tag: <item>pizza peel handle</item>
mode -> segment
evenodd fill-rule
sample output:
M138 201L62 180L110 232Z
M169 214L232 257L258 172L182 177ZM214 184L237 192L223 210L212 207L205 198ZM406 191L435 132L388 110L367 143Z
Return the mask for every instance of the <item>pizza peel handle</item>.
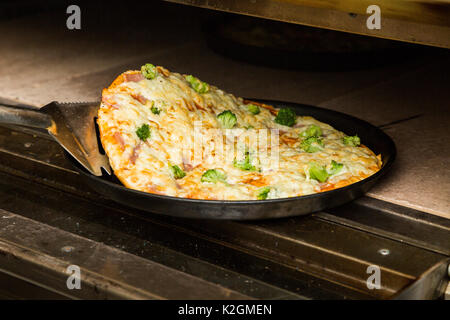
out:
M97 176L102 176L102 167L109 175L111 171L108 160L104 154L100 153L94 121L99 105L98 103L64 103L52 102L39 109L29 106L15 106L4 104L0 104L0 123L11 124L46 129L51 136L70 154L85 168L91 173Z
M50 116L37 110L33 110L32 107L28 108L6 105L0 104L0 123L11 124L31 127L40 128L46 129L51 126L52 120Z

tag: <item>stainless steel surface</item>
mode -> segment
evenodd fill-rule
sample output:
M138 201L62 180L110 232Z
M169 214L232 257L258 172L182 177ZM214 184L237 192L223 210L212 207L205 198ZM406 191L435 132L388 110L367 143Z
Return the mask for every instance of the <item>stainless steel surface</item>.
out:
M0 105L0 123L8 124L21 125L46 129L51 136L85 168L94 175L98 176L102 175L102 167L108 174L112 174L107 157L100 153L95 125L95 119L99 105L100 104L95 102L65 103L52 102L37 110L25 109L13 106Z
M46 129L52 126L52 118L46 114L38 111L39 109L34 110L21 108L0 104L0 123L20 125Z
M25 299L54 300L64 300L68 298L58 294L47 288L42 287L31 283L27 281L11 275L0 271L0 282L2 285L0 288L0 300Z
M328 221L351 226L360 230L388 237L395 237L397 240L438 253L449 255L450 241L448 235L450 231L450 220L431 215L427 215L420 211L382 201L368 197L364 197L353 202L344 207L332 209L328 210L328 213L322 213L318 214L319 217Z
M211 9L254 16L287 22L348 32L376 37L386 38L441 47L450 48L450 26L448 17L450 10L450 4L446 1L437 1L432 4L420 0L416 2L397 0L380 0L375 3L368 1L284 0L180 0L169 0L167 1ZM366 21L373 12L367 13L368 6L375 4L380 7L381 15L381 28L372 30L367 27Z
M46 259L46 267L40 281L52 276L53 269L61 270L61 265L54 262L65 256L64 263L79 263L81 267L96 273L104 266L105 274L113 280L123 282L126 273L135 273L124 282L139 279L140 269L113 268L123 252L154 262L254 298L293 299L311 298L334 299L356 299L391 298L412 283L433 266L448 259L450 252L448 220L377 200L362 198L356 206L344 206L335 212L325 212L302 217L252 223L196 221L158 216L112 203L84 186L62 154L61 150L55 142L25 133L5 128L0 129L0 208L17 216L1 219L0 241L32 248L39 255L51 256L59 259ZM87 241L95 246L104 245L118 249L107 251L108 260L106 264L80 259L60 250L66 246L78 247L77 241ZM381 266L381 290L369 290L365 284L369 274L365 271L369 265ZM35 269L20 258L17 266L22 265L23 278L32 277ZM113 297L103 276L97 284L104 285L96 297ZM65 242L45 241L47 234L59 231ZM128 282L131 286L123 296L131 296L136 287L142 288L146 283ZM36 236L28 237L20 229L27 230L27 225L37 227ZM391 254L384 256L379 253L379 249L388 249ZM54 285L60 285L61 278L56 277ZM148 294L154 294L156 289L150 288ZM189 297L192 290L187 290L185 297ZM20 222L20 228L15 227L14 223ZM43 241L35 241L39 236Z
M41 108L40 110L50 115L55 123L54 127L48 128L49 132L57 142L77 160L85 168L94 175L98 176L102 175L102 168L109 174L111 174L108 158L100 152L95 125L95 119L99 106L99 102L67 103L58 103L54 102Z
M433 299L442 298L449 283L449 277L447 272L450 261L450 259L448 260L439 262L439 263L432 267L421 275L418 279L406 288L399 294L394 299L401 300L418 300Z
M207 297L211 299L250 299L250 297L181 272L94 241L89 240L41 223L0 210L0 271L17 278L26 279L30 283L37 283L42 287L50 288L55 293L67 298L100 299L199 299ZM72 264L80 267L82 290L68 289L66 282L71 273L66 270ZM69 253L62 249L68 244L73 248Z

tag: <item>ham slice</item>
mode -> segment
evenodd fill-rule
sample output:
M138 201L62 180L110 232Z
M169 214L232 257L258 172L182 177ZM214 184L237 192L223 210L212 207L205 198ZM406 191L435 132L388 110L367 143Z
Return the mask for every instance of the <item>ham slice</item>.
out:
M188 172L193 170L194 168L194 167L190 162L189 160L184 157L182 157L182 159L184 170Z
M113 108L113 109L117 109L115 110L119 109L119 107L116 103L109 101L106 97L102 97L102 102L107 105Z
M134 165L139 155L139 151L141 147L141 144L140 143L134 147L133 150L132 155L130 157L130 162Z
M144 79L144 75L143 77L142 73L135 73L131 74L124 74L124 82L138 82Z
M146 104L148 100L149 99L147 99L143 96L139 94L131 94L132 97L138 101L143 104Z
M122 136L119 132L115 132L113 135L113 136L117 142L121 147L122 152L125 148L125 144L126 145L124 140Z

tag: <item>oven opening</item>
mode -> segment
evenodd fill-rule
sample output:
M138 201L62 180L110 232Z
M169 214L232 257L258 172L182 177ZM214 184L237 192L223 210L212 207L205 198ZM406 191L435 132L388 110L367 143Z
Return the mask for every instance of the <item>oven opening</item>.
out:
M450 36L449 5L444 1L384 1L367 5L350 1L313 3L306 1L110 1L2 1L0 8L0 299L164 299L182 301L182 308L170 309L184 316L199 311L205 317L213 300L265 300L234 309L247 314L282 312L275 300L290 300L285 309L304 307L298 300L449 299L450 228L449 113ZM190 300L205 301L204 309L191 309Z

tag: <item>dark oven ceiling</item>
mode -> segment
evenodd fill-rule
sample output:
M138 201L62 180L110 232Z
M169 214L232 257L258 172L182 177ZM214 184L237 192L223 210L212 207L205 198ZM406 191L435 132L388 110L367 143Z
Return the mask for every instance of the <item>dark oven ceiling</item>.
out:
M381 29L368 30L366 22L370 14L367 13L367 9L374 1L348 1L282 0L169 0L167 1L211 9L253 16L299 24L378 37L441 47L450 48L450 3L445 0L419 0L413 1L393 0L382 0L376 2L381 11Z

